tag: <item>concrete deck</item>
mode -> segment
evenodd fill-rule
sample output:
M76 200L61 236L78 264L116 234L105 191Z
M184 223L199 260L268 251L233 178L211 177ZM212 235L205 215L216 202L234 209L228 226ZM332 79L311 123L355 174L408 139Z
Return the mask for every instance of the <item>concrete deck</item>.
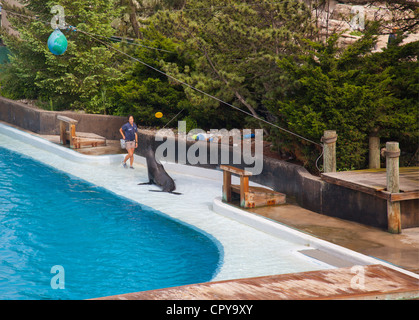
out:
M403 229L402 234L392 234L380 229L364 225L359 223L319 214L305 209L292 202L292 199L287 199L288 203L284 205L269 207L246 209L249 211L279 222L319 238L366 255L374 257L391 263L402 268L419 274L419 228L413 228Z
M381 265L367 265L359 269L345 268L278 275L243 279L204 283L142 292L132 293L101 298L97 300L239 300L337 300L344 299L365 300L388 299L410 299L419 297L419 280Z

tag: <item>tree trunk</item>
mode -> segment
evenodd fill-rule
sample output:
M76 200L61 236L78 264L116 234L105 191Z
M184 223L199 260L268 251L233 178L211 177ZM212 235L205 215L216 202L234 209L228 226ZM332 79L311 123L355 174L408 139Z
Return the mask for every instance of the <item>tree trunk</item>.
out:
M242 97L236 89L231 88L234 92L235 95L238 99L250 112L254 117L259 118L260 118L253 107ZM230 88L228 81L222 77L214 65L208 54L206 50L202 47L201 51L203 52L208 62L213 70L217 75L226 85L226 86ZM268 131L264 128L262 124L259 120L261 126L264 130L264 134L267 136L269 135Z
M139 29L140 29L137 18L136 9L136 7L132 0L129 0L129 7L130 11L129 15L131 24L132 24L133 30L136 37L137 38L142 39L142 35Z

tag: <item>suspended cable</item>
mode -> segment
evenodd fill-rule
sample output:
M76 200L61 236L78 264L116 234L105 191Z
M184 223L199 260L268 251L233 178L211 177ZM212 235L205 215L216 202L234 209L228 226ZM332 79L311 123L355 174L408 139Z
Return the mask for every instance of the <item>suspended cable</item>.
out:
M173 118L169 120L163 127L163 129L176 118L186 109L184 107L182 110L177 113L174 117L171 117Z
M144 45L139 43L135 43L136 39L128 38L124 38L116 36L113 36L109 37L87 32L88 31L83 31L86 33L90 35L98 37L105 38L112 41L116 41L130 45L133 45L145 48L147 49L160 51L170 53L176 53L173 51L171 51L163 49ZM45 24L49 24L52 22L48 21L45 21L41 20L37 17L25 15L12 11L5 9L2 10L5 11L14 15L20 16L26 18L27 18L41 22ZM65 23L67 30L80 31L75 27L66 23Z
M120 53L121 54L126 56L161 74L166 76L177 82L190 88L191 89L209 97L217 101L243 113L265 123L275 127L280 130L288 133L306 141L322 147L322 144L316 142L295 133L279 126L264 119L254 115L242 109L224 101L195 87L168 74L148 64L143 61L128 54L93 36L81 30L78 30L79 32L84 33L99 42Z
M123 38L115 36L113 36L109 37L96 34L87 32L88 31L85 31L83 32L92 36L98 37L105 38L112 41L115 40L119 42L122 42L130 45L134 45L146 48L148 49L160 51L170 53L175 53L175 52L163 49L147 46L142 44L133 42L129 42L129 40L134 41L137 39L127 38ZM75 28L76 27L70 26L68 27L73 28ZM79 30L75 29L77 30L75 31L81 31ZM116 39L119 38L121 39Z
M68 29L82 33L90 37L117 52L128 57L129 58L140 63L145 66L175 81L176 82L186 86L193 90L213 99L232 108L245 114L269 125L294 136L323 148L323 144L314 141L277 125L255 115L220 99L195 87L168 74L148 64L143 61L128 54L124 52L104 41L97 38L97 37L110 38L108 37L99 35L95 35L86 31L81 30L73 26L68 25ZM28 18L33 19L34 17L24 15L7 10L8 12ZM35 18L39 21L46 23L51 23L47 22Z

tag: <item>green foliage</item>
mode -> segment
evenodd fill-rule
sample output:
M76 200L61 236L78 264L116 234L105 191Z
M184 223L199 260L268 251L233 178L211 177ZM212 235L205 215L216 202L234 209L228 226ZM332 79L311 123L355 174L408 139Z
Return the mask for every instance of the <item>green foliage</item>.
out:
M313 30L311 23L311 13L303 2L290 0L277 2L268 1L216 0L208 1L192 0L187 3L188 10L171 12L165 11L159 12L154 18L155 24L163 34L177 42L179 51L189 55L194 62L193 66L187 65L181 68L177 63L164 62L164 70L175 77L205 92L255 115L262 116L266 109L261 101L267 98L275 88L280 74L275 62L277 57L297 52L302 38L310 36ZM242 127L246 122L246 116L221 103L187 87L185 91L192 106L189 112L203 128L218 127Z
M337 146L337 169L350 168L365 168L367 164L368 146L368 136L376 133L385 140L394 139L400 142L402 151L414 152L418 142L418 103L417 99L419 72L417 58L419 41L402 46L391 46L382 52L370 53L375 41L372 29L357 42L343 49L339 49L337 45L338 35L332 36L326 44L307 42L307 55L282 59L279 64L284 74L286 84L277 96L277 104L271 104L269 109L278 117L280 125L315 141L319 142L324 130L336 130L339 136ZM313 147L279 132L273 132L279 144L295 154L309 166L313 168L317 154L313 151Z
M19 37L3 34L3 39L12 53L10 63L2 65L0 94L13 98L37 99L39 104L49 109L83 109L90 113L125 115L133 114L138 124L161 127L177 116L168 126L175 127L178 119L186 120L188 128L263 128L270 131L269 139L284 151L292 152L306 167L314 171L314 162L322 150L306 141L269 126L222 103L219 99L307 138L319 142L324 130L336 130L339 134L337 149L338 170L366 167L369 135L378 134L384 140L399 140L403 152L412 153L416 152L418 137L418 113L419 71L417 57L419 42L401 45L402 36L381 52L371 53L381 26L369 23L357 42L345 47L338 46L339 34L332 35L326 42L314 42L316 32L311 11L302 1L294 0L275 1L263 0L157 0L132 1L128 0L64 0L58 1L24 0L27 6L22 13L37 16L37 20L9 15L13 28L19 32ZM54 56L48 49L46 43L52 29L48 23L51 19L50 7L60 3L65 9L67 23L76 26L78 30L100 35L100 40L109 43L108 37L115 36L138 35L139 40L111 44L120 50L138 60L134 61L81 32L63 30L69 44L67 52L61 56ZM163 112L163 118L155 118L155 112ZM142 12L135 12L135 3L140 5ZM172 77L167 77L153 68L164 71ZM202 92L197 92L184 84L191 85ZM415 27L415 21L408 28Z
M197 121L193 118L190 116L188 116L184 118L181 120L186 122L186 132L189 132L194 129L201 128L198 125Z
M124 64L122 68L124 75L121 81L112 88L113 96L113 100L116 106L115 113L119 115L125 115L132 114L141 125L160 126L164 125L184 108L188 109L190 104L186 97L183 88L178 84L170 84L167 77L139 62L129 60ZM185 58L175 53L175 44L171 41L163 37L151 26L140 31L150 40L141 40L141 46L129 45L125 45L121 48L132 56L157 69L161 69L162 61L170 61L180 66L184 65L186 62ZM163 118L155 118L155 112L163 112ZM177 121L173 121L170 125L176 125ZM156 48L161 50L153 50L146 47ZM187 110L183 115L187 115Z
M109 36L113 33L110 23L118 13L116 6L117 1L102 0L52 1L31 0L26 2L27 4L24 15L36 15L37 19L31 19L20 16L8 15L14 29L20 33L18 37L3 33L4 41L12 53L9 64L2 69L2 91L17 98L38 98L44 101L53 100L55 105L59 108L93 108L92 100L100 98L101 92L118 80L121 75L113 62L114 53L82 33L69 30L62 30L68 40L68 50L63 56L56 56L51 53L46 45L49 36L53 31L49 23L52 17L50 10L53 5L59 4L64 6L67 24L76 25L79 30Z

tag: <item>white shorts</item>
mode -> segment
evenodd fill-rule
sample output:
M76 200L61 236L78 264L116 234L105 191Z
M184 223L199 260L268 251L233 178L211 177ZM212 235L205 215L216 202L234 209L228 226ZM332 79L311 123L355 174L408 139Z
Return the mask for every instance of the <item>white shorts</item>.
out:
M126 150L135 149L135 146L136 142L134 141L126 141L125 144L125 148L128 149Z

